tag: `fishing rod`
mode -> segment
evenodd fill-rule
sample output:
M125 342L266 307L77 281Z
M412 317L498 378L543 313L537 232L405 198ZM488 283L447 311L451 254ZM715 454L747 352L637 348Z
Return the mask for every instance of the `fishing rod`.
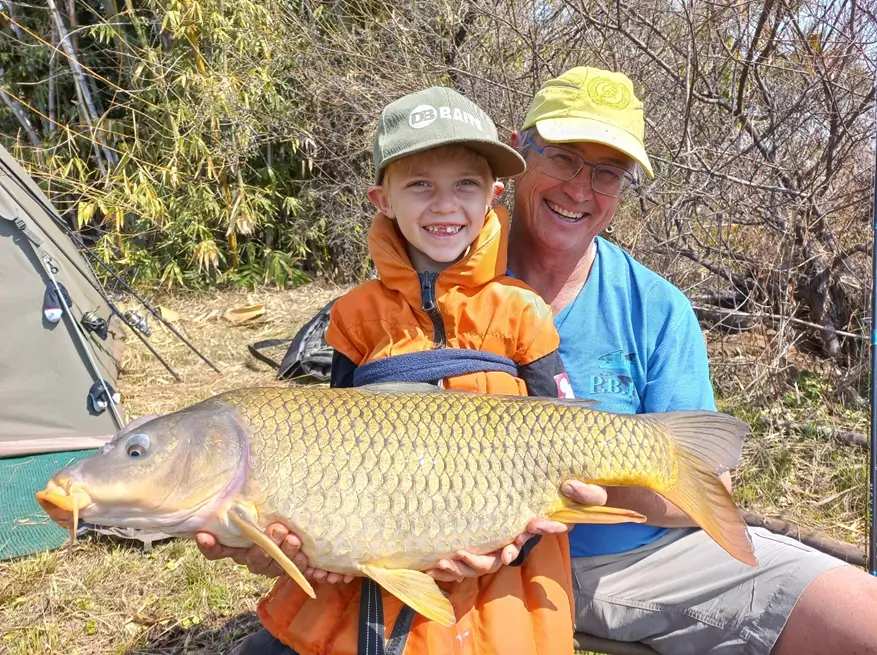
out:
M875 136L875 161L873 178L872 219L873 234L872 241L872 292L871 325L872 330L871 343L871 371L870 426L871 430L869 455L870 459L869 481L870 493L870 515L868 561L868 567L872 575L877 576L877 455L877 388L877 136ZM877 126L877 102L875 102L875 126ZM877 74L875 74L874 86L877 90Z
M124 422L121 417L106 382L103 378L102 374L92 355L91 348L87 343L87 339L82 329L76 320L54 274L56 270L53 260L46 254L42 260L45 269L51 280L58 298L64 310L64 315L68 318L84 352L94 371L97 380L100 384L107 398L107 404L119 429L124 428Z
M50 217L80 249L88 257L97 262L128 294L132 296L160 322L164 325L196 355L217 373L222 373L216 366L191 343L149 303L142 298L110 267L89 249L79 236L72 232L69 228L55 213L54 208L46 206L45 202L39 197L35 195L12 169L6 166L7 172L18 184L19 188L25 192L35 202L39 204ZM102 293L95 285L90 276L85 275L80 268L49 233L43 230L43 232L65 256L89 281L98 292ZM92 276L96 276L92 267ZM38 226L38 221L32 221ZM109 300L105 298L109 305Z
M112 313L119 317L140 340L143 344L150 352L166 369L174 378L178 382L182 382L181 377L175 371L162 357L149 342L139 329L133 323L129 321L128 317L122 314L118 308L110 301L108 297L95 287L96 291L100 294Z
M121 312L109 298L100 285L95 283L93 275L87 274L82 268L77 261L70 257L68 253L60 246L51 234L43 230L43 234L53 243L58 251L63 253L68 261L90 285L106 304L112 314L116 315L141 341L150 352L168 371L178 382L183 382L176 372L161 356L144 337L133 321ZM13 221L19 229L23 231L26 239L31 242L41 259L43 259L41 247L42 242L28 228ZM18 203L19 208L24 210L36 225L37 221ZM58 270L54 268L48 272L52 275ZM6 193L4 188L0 184L0 192ZM48 264L44 260L44 266ZM13 197L9 196L11 202Z
M195 354L211 368L217 373L221 374L221 371L204 355L181 334L172 324L165 320L157 310L152 305L142 298L117 274L104 262L98 256L91 252L79 238L75 236L75 239L85 252L87 256L92 258L120 284L127 293L132 296L161 323L165 326L191 350Z

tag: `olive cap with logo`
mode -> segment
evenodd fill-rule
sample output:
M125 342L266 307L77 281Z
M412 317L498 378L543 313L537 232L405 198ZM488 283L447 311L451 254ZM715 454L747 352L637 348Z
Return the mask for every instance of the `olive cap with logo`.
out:
M593 142L604 144L625 153L641 165L649 177L655 176L644 146L644 118L643 103L636 97L631 80L624 74L591 67L577 67L569 70L557 78L546 81L535 96L521 129L527 129L535 125L541 137L552 143Z
M525 171L525 161L517 151L499 140L495 125L488 115L470 100L450 88L435 86L407 95L388 104L382 111L374 140L373 155L375 170L375 184L380 184L387 165L393 161L437 147L449 145L462 145L482 155L488 162L496 179L510 177Z

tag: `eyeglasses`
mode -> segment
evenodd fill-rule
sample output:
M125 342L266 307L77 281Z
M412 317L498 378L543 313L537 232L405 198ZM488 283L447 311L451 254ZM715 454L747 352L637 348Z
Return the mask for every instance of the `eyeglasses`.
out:
M577 176L584 166L588 166L593 169L590 178L592 191L615 198L621 197L626 190L636 182L632 175L627 171L619 167L605 164L594 164L587 162L576 153L559 147L549 145L539 148L528 138L526 143L540 155L541 170L552 178L563 181L570 180Z

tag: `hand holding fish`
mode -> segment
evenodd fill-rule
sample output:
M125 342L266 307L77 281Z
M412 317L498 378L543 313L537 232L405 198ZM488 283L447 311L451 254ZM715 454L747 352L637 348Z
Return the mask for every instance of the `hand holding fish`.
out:
M458 581L466 577L475 577L496 572L502 564L508 565L518 557L524 544L536 535L561 534L568 532L574 525L566 524L542 518L534 518L528 523L526 532L518 536L513 543L506 546L502 549L483 555L476 555L462 551L458 551L458 558L441 560L437 567L425 572L438 581L445 582ZM561 485L561 492L574 502L589 506L604 506L607 501L607 492L603 487L574 480L568 480Z
M221 544L214 535L208 532L197 532L195 541L200 551L207 559L212 561L226 558L230 558L237 563L246 566L251 573L272 578L285 574L281 566L259 545L248 547L231 547ZM354 576L340 574L310 567L306 556L301 551L301 542L297 535L290 532L287 527L280 523L274 523L267 527L266 534L299 569L304 572L305 577L311 579L332 584L342 581L346 583L352 581Z
M425 572L436 580L444 582L458 581L466 577L475 577L496 572L502 564L509 564L517 558L523 545L535 536L546 534L563 534L573 526L541 518L534 518L527 526L527 531L516 538L514 542L499 550L483 555L476 555L463 551L458 551L458 558L441 560L437 566ZM228 547L221 544L212 533L200 532L196 536L196 544L203 555L210 561L231 557L236 563L246 566L251 573L273 578L284 574L283 570L267 552L257 545L249 547ZM353 577L310 567L306 556L300 550L302 542L281 523L274 523L267 527L266 533L296 565L309 578L334 584L343 580L347 584ZM606 490L602 487L571 480L561 485L561 492L575 502L590 506L605 505L607 497Z

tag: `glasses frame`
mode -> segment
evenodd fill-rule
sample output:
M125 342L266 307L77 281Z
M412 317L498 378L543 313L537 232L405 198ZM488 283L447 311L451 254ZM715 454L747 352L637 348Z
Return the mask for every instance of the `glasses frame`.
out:
M577 153L567 149L552 144L548 144L540 148L528 137L525 143L537 152L542 160L542 154L546 148L551 147L565 152L578 159L581 163L574 174L566 178L561 178L544 171L546 175L560 181L567 181L576 177L585 165L594 170L599 167L610 168L621 172L623 177L629 180L628 188L636 185L637 181L636 177L628 171L620 167L609 164L594 164L586 161ZM593 191L602 195L615 198L621 198L625 189L622 189L621 193L617 195L607 193L594 187L594 176L592 171L590 178L590 186Z

